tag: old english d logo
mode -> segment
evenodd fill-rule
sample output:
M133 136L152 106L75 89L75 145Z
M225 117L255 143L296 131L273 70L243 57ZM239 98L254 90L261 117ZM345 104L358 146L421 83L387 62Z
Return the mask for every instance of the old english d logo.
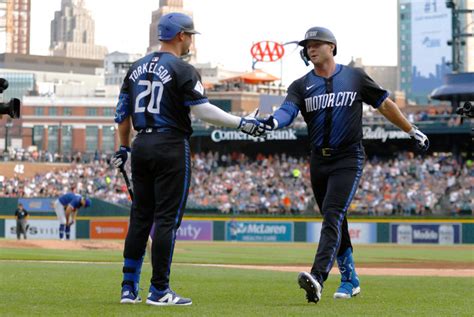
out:
M256 61L271 62L276 61L282 58L284 54L284 48L282 44L276 42L270 41L262 41L254 44L251 48L251 54Z

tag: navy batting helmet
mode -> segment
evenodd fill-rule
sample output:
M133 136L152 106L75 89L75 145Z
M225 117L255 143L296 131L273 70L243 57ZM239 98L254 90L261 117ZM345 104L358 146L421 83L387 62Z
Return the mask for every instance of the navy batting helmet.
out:
M194 34L200 34L194 28L194 24L192 19L188 16L182 13L174 12L165 15L161 17L158 26L158 38L165 41L173 39L179 32L182 32Z
M329 29L321 27L313 27L309 29L306 31L304 40L300 41L298 44L306 48L306 44L308 40L317 40L334 44L335 46L333 53L334 57L337 53L337 43L336 39L334 35Z

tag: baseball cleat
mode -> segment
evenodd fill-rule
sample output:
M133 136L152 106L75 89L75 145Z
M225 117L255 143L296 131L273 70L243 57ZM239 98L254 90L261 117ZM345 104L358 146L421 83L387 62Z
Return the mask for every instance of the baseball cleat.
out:
M339 270L341 275L341 283L339 287L334 294L334 299L347 299L355 296L359 294L361 290L358 276L356 272L353 258L352 253L352 248L348 248L342 255L337 257L337 261Z
M133 304L140 303L142 300L140 296L139 296L137 291L136 293L130 285L124 285L122 288L120 304Z
M298 283L301 289L302 287L306 292L306 297L308 301L308 303L311 302L317 303L321 298L322 287L320 284L312 274L305 272L301 272L298 276Z
M360 286L355 287L351 282L342 282L341 284L334 294L334 299L348 299L357 296L360 292L361 291Z
M150 305L159 306L185 306L192 305L192 300L188 298L181 297L169 288L163 291L158 291L154 286L150 286L150 291L146 300L146 304Z

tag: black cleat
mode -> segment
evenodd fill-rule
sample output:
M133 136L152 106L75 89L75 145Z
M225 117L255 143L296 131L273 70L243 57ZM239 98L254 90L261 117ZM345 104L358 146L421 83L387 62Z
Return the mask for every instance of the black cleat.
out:
M306 292L306 297L308 301L308 303L313 302L316 304L321 298L321 294L322 288L320 284L316 279L314 276L309 273L305 272L301 272L298 276L298 283L301 289L302 287Z

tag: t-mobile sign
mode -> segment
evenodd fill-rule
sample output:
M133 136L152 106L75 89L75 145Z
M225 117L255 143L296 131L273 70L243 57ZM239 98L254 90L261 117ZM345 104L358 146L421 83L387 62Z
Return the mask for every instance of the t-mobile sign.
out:
M212 221L191 221L183 220L181 225L177 232L176 237L179 240L190 240L211 241L213 238L213 230Z

